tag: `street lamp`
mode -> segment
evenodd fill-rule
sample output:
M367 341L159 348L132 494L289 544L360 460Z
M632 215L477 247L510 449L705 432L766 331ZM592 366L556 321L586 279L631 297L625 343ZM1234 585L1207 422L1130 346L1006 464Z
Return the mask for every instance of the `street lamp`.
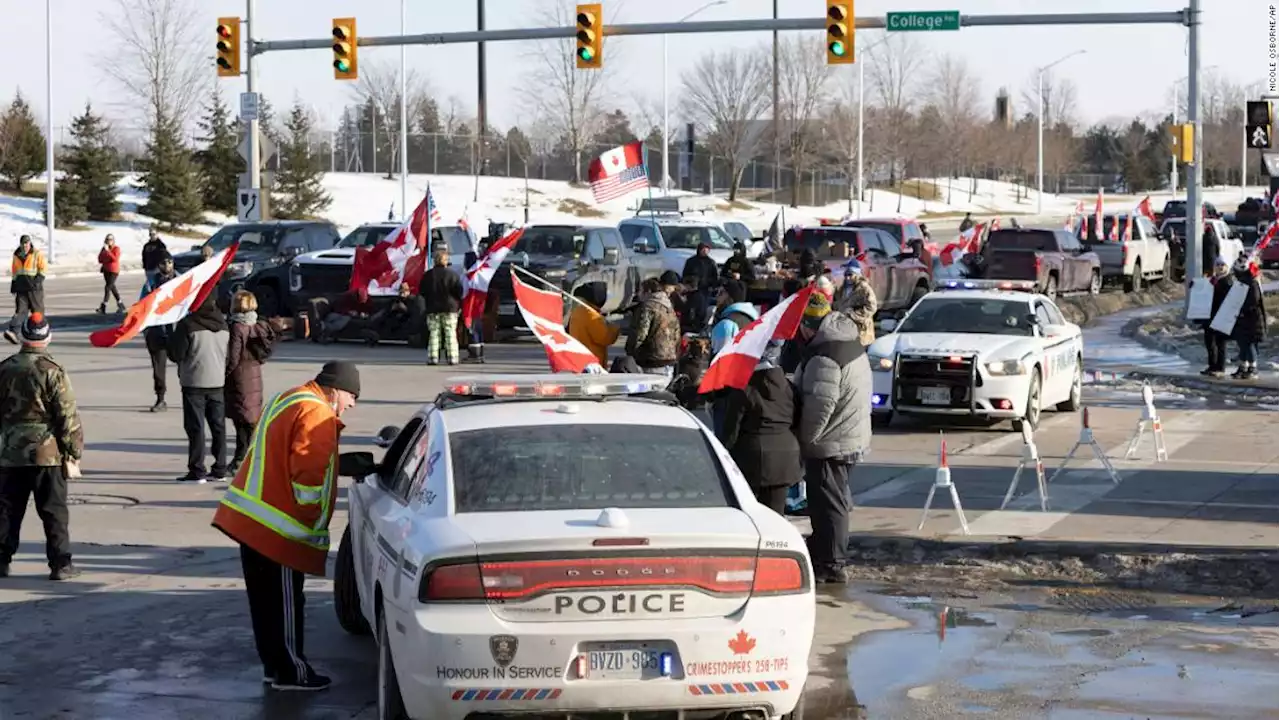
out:
M862 52L861 46L855 44L855 63L858 68L858 110L857 149L858 161L857 174L858 200L856 217L861 219L864 191L864 166L863 155L864 129L864 63L861 56ZM868 46L866 50L870 50L890 40L892 36L886 36Z
M1037 215L1043 214L1044 172L1044 111L1045 101L1043 93L1043 78L1045 71L1071 58L1085 53L1086 51L1082 49L1068 54L1049 64L1038 68L1037 72L1038 84L1037 99L1038 103L1037 158Z
M663 97L662 158L662 188L665 196L669 191L668 155L669 151L669 109L668 86L668 48L667 37L664 33L662 37L662 93ZM711 7L727 4L727 0L716 0L709 2L682 17L678 22L683 22Z

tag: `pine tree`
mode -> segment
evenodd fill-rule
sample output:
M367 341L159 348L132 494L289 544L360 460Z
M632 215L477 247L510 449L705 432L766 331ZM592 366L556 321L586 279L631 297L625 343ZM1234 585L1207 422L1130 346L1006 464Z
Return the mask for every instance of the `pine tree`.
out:
M21 192L26 181L45 170L45 138L29 106L19 91L6 112L0 116L0 175L14 191Z
M57 183L55 197L55 226L61 228L67 228L83 222L89 219L88 200L84 185L73 178L69 179L65 178ZM47 203L45 203L45 219L47 222Z
M172 227L199 223L203 218L198 173L190 151L182 141L180 126L176 121L163 116L156 119L143 167L145 173L142 183L149 193L148 202L138 211Z
M235 213L239 174L246 172L246 164L239 154L237 125L234 121L220 91L215 91L206 110L206 115L197 123L204 134L200 139L207 145L194 155L200 171L200 190L204 208L230 215Z
M274 184L279 195L273 198L274 214L280 218L301 219L314 216L328 207L332 200L324 190L322 184L324 169L320 156L312 153L309 146L312 130L312 122L309 112L299 103L295 103L285 124L285 133L279 146L281 165Z
M62 165L65 173L65 180L59 184L59 194L55 195L55 205L62 214L61 193L71 193L73 197L68 202L80 196L83 200L87 220L107 221L115 218L120 208L117 196L115 171L117 164L117 153L109 138L109 128L103 118L94 114L90 105L86 105L85 113L73 120L71 132L72 143L67 147Z

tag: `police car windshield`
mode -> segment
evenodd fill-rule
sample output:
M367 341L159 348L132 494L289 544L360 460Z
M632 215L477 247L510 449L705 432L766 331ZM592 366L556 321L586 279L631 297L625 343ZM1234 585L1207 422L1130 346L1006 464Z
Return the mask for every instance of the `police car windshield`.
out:
M990 334L1021 336L1032 336L1033 332L1029 317L1031 311L1027 302L984 298L956 298L936 297L922 299L898 328L898 333L945 333Z
M494 428L453 433L449 437L457 513L483 512L634 508L730 507L725 478L703 435L694 429L626 424L582 425L553 425Z

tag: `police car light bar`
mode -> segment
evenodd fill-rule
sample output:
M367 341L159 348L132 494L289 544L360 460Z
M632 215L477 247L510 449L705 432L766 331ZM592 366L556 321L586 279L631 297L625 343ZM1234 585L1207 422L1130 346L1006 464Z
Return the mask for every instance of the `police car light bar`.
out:
M944 290L967 290L971 289L984 290L998 290L1032 292L1036 291L1036 283L1032 281L1008 280L988 280L976 279L974 280L949 280L940 284L937 289Z
M624 396L641 394L664 390L670 384L667 379L660 376L635 374L579 375L565 373L552 375L503 375L458 377L446 380L445 389L449 394L479 398L556 398Z

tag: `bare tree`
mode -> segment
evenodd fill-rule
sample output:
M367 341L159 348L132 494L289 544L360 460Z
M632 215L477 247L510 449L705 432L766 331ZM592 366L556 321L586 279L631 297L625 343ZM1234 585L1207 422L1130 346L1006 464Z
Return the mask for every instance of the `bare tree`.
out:
M357 83L352 89L353 98L362 105L372 107L379 122L378 133L383 155L389 158L386 167L386 178L392 179L400 168L400 105L402 101L400 90L399 66L388 63L366 62L362 68ZM405 85L408 102L407 111L410 118L415 117L421 106L430 96L427 81L412 68L407 68Z
M1043 81L1044 123L1046 133L1060 125L1072 129L1076 127L1078 120L1075 114L1075 109L1078 103L1078 88L1070 78L1058 77L1052 69L1044 72ZM1032 118L1036 117L1037 100L1038 91L1041 87L1037 72L1033 70L1021 91L1021 101Z
M161 118L169 118L184 126L213 78L213 65L208 60L208 50L201 41L201 14L194 0L115 0L113 8L101 13L100 18L123 51L100 63L103 71L123 92L122 105L134 111L139 104L145 108L147 125L152 126Z
M959 169L967 166L974 155L973 148L980 104L979 81L963 59L952 55L944 55L936 63L929 78L927 98L937 115L940 126L935 128L922 122L922 131L932 130L942 141L939 145L948 151L931 155L943 158L949 163L948 171L951 176L956 176ZM951 183L948 183L946 201L950 203Z
M822 125L819 110L830 75L830 67L823 62L824 50L822 39L812 36L793 36L780 39L778 71L779 77L779 98L778 117L783 147L787 153L792 170L791 205L795 208L798 204L801 176L808 164L821 136Z
M603 115L602 104L606 99L607 81L618 66L616 57L612 57L597 70L577 71L575 56L576 40L571 37L553 41L541 41L532 45L528 57L530 68L526 73L521 88L541 118L547 121L557 135L563 138L566 146L573 154L575 182L582 182L582 153L590 144L600 128ZM549 0L537 17L545 26L562 27L574 24L573 10L562 0ZM610 43L609 55L615 55L617 43Z
M920 75L919 71L926 58L917 41L905 35L891 34L882 42L868 50L862 62L867 62L866 73L878 107L876 128L877 142L887 156L890 182L897 181L905 163L909 144L912 140L912 111L917 92Z
M713 52L700 57L694 67L682 74L683 105L689 118L703 129L711 154L727 161L730 175L729 201L735 200L743 169L753 156L763 140L764 128L760 120L771 102L766 90L769 76L767 66L753 49L738 48L719 53Z
M838 84L833 98L822 110L822 141L821 152L831 160L831 165L845 181L848 189L848 211L853 212L854 195L858 193L857 176L859 146L858 139L858 95L856 83L851 81Z

